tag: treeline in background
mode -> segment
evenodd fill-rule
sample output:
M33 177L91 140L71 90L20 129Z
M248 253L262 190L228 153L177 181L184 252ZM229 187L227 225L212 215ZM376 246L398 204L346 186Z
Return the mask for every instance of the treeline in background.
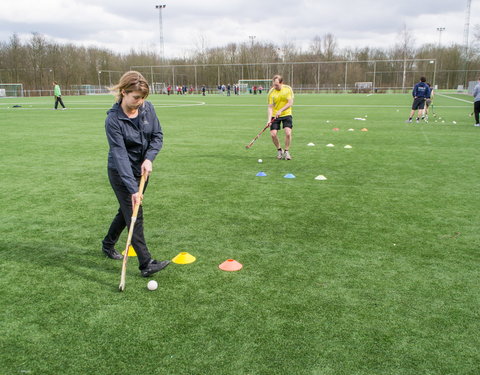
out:
M161 59L154 51L138 51L132 50L128 53L120 53L97 47L84 47L71 44L60 44L49 40L40 34L33 32L29 40L21 41L17 34L12 34L8 41L0 42L0 84L11 83L23 83L23 90L30 90L38 95L50 94L52 81L58 81L64 91L82 84L105 88L115 83L121 74L133 67L145 74L150 81L166 84L192 86L197 92L202 84L212 89L221 84L234 84L241 79L266 79L277 73L283 74L287 82L292 81L295 89L334 89L343 90L354 87L356 82L375 82L374 87L388 89L409 88L423 75L441 89L455 89L462 85L468 87L468 82L478 79L480 64L479 48L475 48L480 38L477 32L470 48L457 44L446 45L424 44L417 47L410 32L404 29L390 48L340 48L333 33L314 37L308 49L303 51L293 43L281 45L258 41L235 43L212 48L201 45L184 57Z

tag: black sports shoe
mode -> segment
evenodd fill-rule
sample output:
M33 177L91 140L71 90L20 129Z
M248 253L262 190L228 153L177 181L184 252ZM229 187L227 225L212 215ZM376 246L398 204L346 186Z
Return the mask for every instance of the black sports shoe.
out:
M141 270L141 274L143 277L147 277L163 269L169 265L171 261L167 260L159 262L155 260L151 260L147 267Z
M102 252L108 257L112 259L118 260L123 259L123 257L117 250L113 248L111 249L107 249L103 247L102 248Z

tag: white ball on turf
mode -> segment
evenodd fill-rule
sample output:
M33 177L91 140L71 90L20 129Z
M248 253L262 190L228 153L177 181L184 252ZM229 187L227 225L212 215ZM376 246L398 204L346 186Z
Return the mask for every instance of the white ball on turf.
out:
M262 163L264 161L262 159L258 159L258 163Z
M147 285L147 288L151 291L153 291L157 289L158 288L158 284L157 281L153 280L150 280Z

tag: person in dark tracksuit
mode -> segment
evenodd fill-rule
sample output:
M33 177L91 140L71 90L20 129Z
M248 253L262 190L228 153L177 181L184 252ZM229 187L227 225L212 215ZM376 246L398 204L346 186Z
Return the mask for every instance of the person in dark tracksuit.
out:
M147 82L141 74L135 71L130 71L121 76L119 83L111 90L115 93L117 101L107 113L105 128L109 146L108 161L108 177L119 203L119 208L102 243L102 252L111 259L123 259L116 249L115 245L124 229L129 228L134 205L141 202L142 196L139 190L139 182L142 175L150 175L152 171L152 164L163 144L163 135L160 124L152 104L144 99L149 95L149 87ZM170 262L153 260L147 247L144 236L143 219L143 211L140 205L132 238L132 245L137 255L142 276L147 277L167 266Z
M425 77L421 77L419 82L415 85L412 91L412 95L414 99L411 110L409 118L406 122L411 123L416 109L417 111L418 109L416 121L418 124L421 116L423 120L423 112L425 107L425 103L428 98L430 98L430 89L427 83Z
M480 116L480 78L479 76L477 84L474 88L473 92L474 102L474 108L475 122L474 126L479 127L480 127L479 114Z

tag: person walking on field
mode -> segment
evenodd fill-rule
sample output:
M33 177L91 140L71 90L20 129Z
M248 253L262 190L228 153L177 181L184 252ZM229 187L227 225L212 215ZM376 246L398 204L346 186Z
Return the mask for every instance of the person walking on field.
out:
M480 113L480 78L479 76L477 84L474 88L473 94L474 100L474 104L475 126L480 127L479 117Z
M293 119L292 116L292 108L294 97L293 91L291 87L283 83L283 77L280 75L275 75L272 80L273 85L268 94L268 122L271 122L270 131L273 143L277 149L277 159L291 160L291 156L289 150L291 144L292 138ZM280 124L282 124L285 134L285 148L282 150L278 136L278 132L280 129Z
M58 104L60 103L64 110L66 108L62 100L61 95L61 91L60 87L56 81L52 81L54 82L52 84L54 88L54 92L55 102L54 109L57 110L58 108Z
M423 120L423 113L425 106L426 99L430 97L430 89L426 82L426 77L421 77L419 82L415 85L412 91L412 95L414 99L412 106L411 112L409 118L406 122L411 123L415 112L417 109L417 115L416 122L419 123L421 116Z
M121 255L114 248L124 228L129 228L134 206L142 201L143 196L139 189L139 183L142 175L149 176L152 172L153 167L152 163L163 145L163 133L153 105L145 100L149 93L149 85L145 79L139 72L129 71L122 76L118 84L112 88L117 101L107 113L105 124L106 133L109 146L108 159L108 174L109 180L119 203L119 208L102 243L102 251L108 257L114 259L123 259ZM147 277L165 268L171 262L167 260L159 262L153 260L147 247L144 236L143 219L143 210L140 206L133 232L132 245L137 254L141 275Z
M424 118L427 123L428 121L428 113L429 109L432 104L434 97L434 90L431 84L427 83L427 84L429 87L429 94L427 98L426 99L425 103Z

